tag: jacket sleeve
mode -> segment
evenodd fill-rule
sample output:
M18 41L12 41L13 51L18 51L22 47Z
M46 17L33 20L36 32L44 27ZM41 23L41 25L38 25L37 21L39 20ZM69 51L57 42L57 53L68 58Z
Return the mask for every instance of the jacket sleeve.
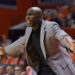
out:
M64 38L66 37L71 43L72 41L71 35L70 37L62 28L61 30L60 26L55 22L54 22L52 27L55 34L55 37L58 41L59 39L59 41L63 46L68 47L68 46Z
M25 43L25 36L22 37L14 42L8 46L5 47L5 52L8 54L12 54L19 50Z

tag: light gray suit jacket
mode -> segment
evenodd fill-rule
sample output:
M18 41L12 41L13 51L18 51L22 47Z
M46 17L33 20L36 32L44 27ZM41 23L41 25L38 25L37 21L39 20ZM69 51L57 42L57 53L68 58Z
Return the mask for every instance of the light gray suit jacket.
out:
M62 58L63 56L62 60L63 58L65 62L64 63L64 64L61 64L64 68L65 64L67 64L69 60L71 64L72 62L65 48L66 47L68 47L64 39L64 37L67 37L69 41L72 41L71 37L65 32L64 33L64 29L63 31L56 22L51 22L43 20L42 21L41 29L40 36L40 41L41 49L43 53L43 55L45 59L46 60L47 60L46 53L46 52L44 45L44 40L46 44L47 49L46 47L46 49L49 50L54 50L54 51L59 49L62 54ZM21 38L16 41L10 45L6 47L5 48L7 54L11 54L17 51L21 48L21 46L25 44L25 48L26 48L30 35L32 31L32 27L27 27L25 33L25 35ZM27 51L25 50L26 51L26 55L28 59L28 63L33 65L35 64L30 62L31 60L31 59L28 55ZM57 39L59 42L59 44L57 43L56 42ZM60 63L59 60L60 59L56 59L58 60L58 63ZM51 62L49 62L53 64L55 63ZM54 67L50 65L52 68ZM53 60L52 60L50 61L55 61ZM46 36L45 34L46 32ZM54 56L53 54L52 56Z

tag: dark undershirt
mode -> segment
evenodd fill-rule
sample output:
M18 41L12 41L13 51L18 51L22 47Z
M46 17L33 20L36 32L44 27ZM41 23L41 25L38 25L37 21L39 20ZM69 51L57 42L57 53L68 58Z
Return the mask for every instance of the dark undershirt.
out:
M40 43L40 32L41 24L38 29L36 31L32 30L32 32L28 42L27 49L28 53L32 59L32 62L37 62L35 61L40 60L40 58L39 60L40 56L38 52L40 52L38 50L42 51L41 50Z

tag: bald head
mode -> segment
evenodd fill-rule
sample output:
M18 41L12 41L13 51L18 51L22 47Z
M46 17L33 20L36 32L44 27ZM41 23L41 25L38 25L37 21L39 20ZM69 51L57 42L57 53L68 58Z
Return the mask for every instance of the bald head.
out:
M42 18L42 12L41 8L37 7L32 7L28 9L27 12L28 13L32 12L33 14L40 18Z
M42 14L42 10L38 7L32 7L28 9L26 13L25 22L26 20L26 25L29 27L39 26L42 21L42 17L43 19Z
M42 12L41 8L37 7L31 7L30 9L34 10L35 11L41 11Z

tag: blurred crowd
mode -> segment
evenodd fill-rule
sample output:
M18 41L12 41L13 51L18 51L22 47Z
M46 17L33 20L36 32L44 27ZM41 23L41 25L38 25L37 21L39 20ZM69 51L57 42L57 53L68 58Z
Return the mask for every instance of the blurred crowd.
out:
M44 19L48 20L49 21L53 21L57 22L60 26L62 28L70 28L68 27L73 28L75 28L75 8L70 5L66 5L62 6L57 6L56 9L48 9L44 10Z
M24 44L23 47L17 52L13 55L9 55L5 54L4 55L0 55L0 75L29 75L27 73L30 69L30 67L28 71L27 66L28 68L27 64L28 66L26 59L25 54L24 50L25 52L24 48ZM57 9L45 9L43 13L44 13L44 19L49 21L53 21L57 22L60 26L60 27L64 29L65 28L75 28L75 8L74 8L71 6L65 6L61 7L63 6L59 6L57 7L55 8ZM8 39L5 35L0 35L0 46L4 48L4 47L9 45L13 42L12 41ZM74 54L70 52L68 52L70 55L74 63L75 63L75 54Z
M5 66L0 65L0 75L32 75L34 72L35 74L36 75L35 71L29 66L27 66L25 70L22 66L18 65L14 66L15 65L11 65L7 64L9 65Z

